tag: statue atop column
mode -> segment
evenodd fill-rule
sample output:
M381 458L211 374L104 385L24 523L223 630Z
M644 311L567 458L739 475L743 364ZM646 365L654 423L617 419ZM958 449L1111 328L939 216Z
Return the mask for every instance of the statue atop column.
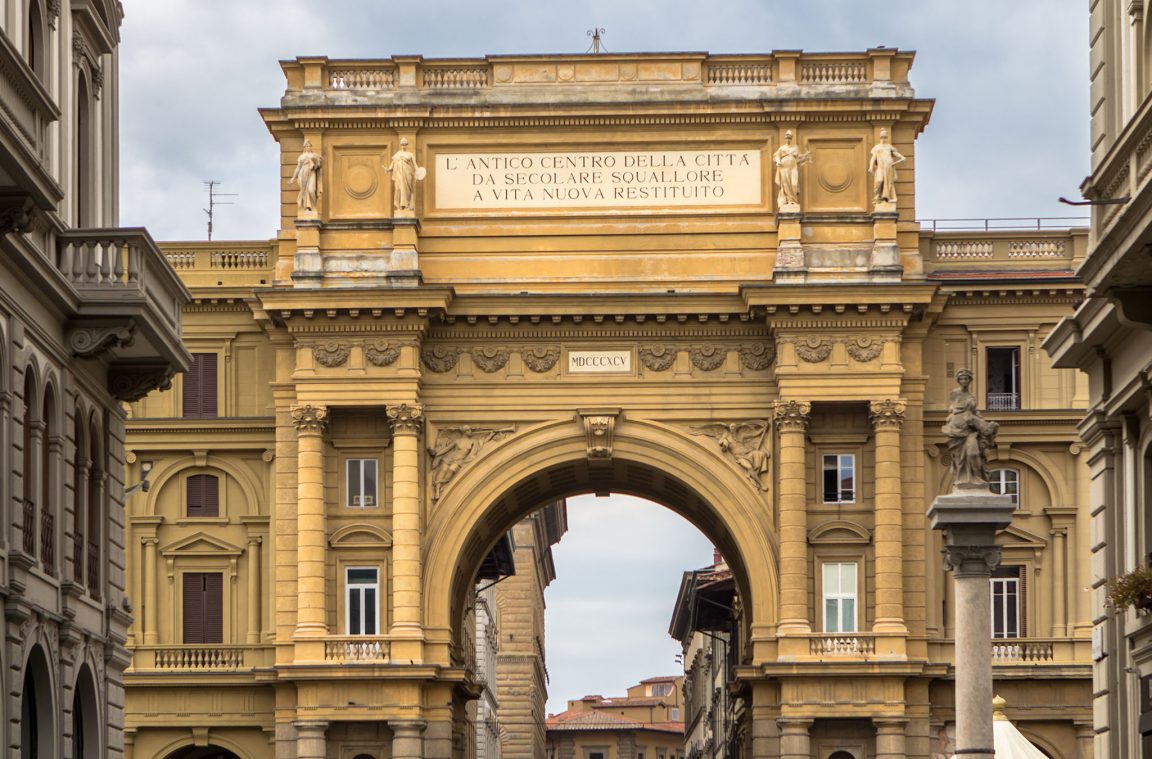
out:
M947 446L951 456L951 466L953 477L953 490L987 489L989 485L987 462L988 450L996 447L995 439L999 424L983 419L978 412L976 398L970 391L973 375L969 369L960 369L956 375L958 387L951 392L949 398L949 416L941 429L947 440Z
M426 173L425 169L417 165L415 155L407 150L408 142L407 138L401 138L400 143L400 149L392 156L390 165L385 167L385 171L393 175L394 207L395 211L415 211L414 197L415 182L423 179Z
M773 155L773 161L776 168L776 181L778 189L777 203L780 211L788 213L799 213L800 209L799 194L799 166L803 163L811 160L811 152L801 153L798 147L792 144L793 134L789 129L785 134L784 142Z

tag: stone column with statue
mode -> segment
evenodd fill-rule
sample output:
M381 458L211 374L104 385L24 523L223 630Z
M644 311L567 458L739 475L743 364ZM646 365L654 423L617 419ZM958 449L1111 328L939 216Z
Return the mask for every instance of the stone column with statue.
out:
M949 415L942 429L951 458L952 486L950 492L936 498L927 513L932 528L945 532L944 564L953 573L955 582L955 651L956 753L970 759L995 759L991 705L993 696L990 619L991 609L989 578L1000 561L1000 547L995 544L995 532L1011 524L1014 505L1010 496L991 493L987 469L988 450L994 448L998 425L981 417L971 387L973 376L968 369L957 372L958 387L950 393Z

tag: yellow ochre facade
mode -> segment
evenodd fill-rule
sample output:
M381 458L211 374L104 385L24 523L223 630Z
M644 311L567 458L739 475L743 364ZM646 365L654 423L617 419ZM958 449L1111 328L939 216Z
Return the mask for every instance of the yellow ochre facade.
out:
M127 752L137 759L216 756L353 759L462 757L471 745L467 702L479 696L471 640L477 576L511 528L541 507L576 493L630 493L657 501L685 516L714 542L735 578L734 744L742 757L930 757L945 754L952 720L952 587L924 511L949 485L942 425L957 371L971 367L982 406L1002 428L992 464L997 489L1019 499L993 584L996 685L1018 727L1055 759L1090 758L1092 727L1086 475L1076 428L1088 395L1074 371L1051 369L1038 343L1081 299L1072 272L1087 248L1083 230L936 231L915 221L916 142L933 109L909 84L912 53L882 48L852 54L501 56L470 60L300 58L282 63L288 85L279 106L261 112L281 151L282 226L272 242L170 243L163 250L194 296L182 323L194 369L130 409L127 447L132 469L150 463L152 488L128 501L129 594L136 600L126 706ZM501 710L542 698L539 674L498 696ZM498 610L511 630L517 604Z

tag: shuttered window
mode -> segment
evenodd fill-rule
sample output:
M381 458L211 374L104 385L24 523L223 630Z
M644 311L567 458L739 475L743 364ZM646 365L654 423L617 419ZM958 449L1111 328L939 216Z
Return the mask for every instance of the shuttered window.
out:
M188 476L186 500L188 517L219 517L219 481L216 476L204 474Z
M183 418L214 418L218 415L217 392L217 376L218 356L214 353L193 353L193 365L184 377L183 402Z
M223 642L223 619L222 574L206 572L185 572L183 576L183 643L188 644L218 644Z

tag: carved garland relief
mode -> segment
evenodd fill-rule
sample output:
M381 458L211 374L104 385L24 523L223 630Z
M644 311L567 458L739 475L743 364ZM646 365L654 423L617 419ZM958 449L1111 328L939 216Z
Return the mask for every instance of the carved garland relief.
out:
M366 343L364 347L365 359L370 363L376 366L382 367L391 365L397 361L400 355L401 344L380 341Z
M502 346L487 346L468 349L456 346L434 346L425 348L421 354L421 361L426 368L435 373L446 373L456 368L461 353L468 352L475 366L482 372L495 373L506 366L513 352L518 352L527 368L534 373L544 373L554 369L563 354L559 345L537 345L518 349ZM776 356L775 344L758 342L733 346L700 344L685 347L693 366L702 371L714 371L722 367L730 350L736 350L745 369L752 371L763 371L770 367ZM662 372L671 369L681 348L673 344L647 344L638 346L638 358L646 369L653 372ZM374 346L365 348L365 356L371 363L381 366L394 362L395 357L383 362L380 347Z
M334 368L344 365L348 360L350 353L350 349L348 345L336 342L327 342L313 347L313 355L316 361L323 366L330 368Z
M678 351L674 345L641 345L638 351L639 358L643 366L650 371L659 372L668 370L674 364Z
M787 338L782 341L794 343L797 358L808 363L820 363L828 359L836 342L843 343L850 358L859 363L867 363L875 360L882 354L884 346L889 340L885 338L868 336L857 336L834 340L822 337L808 336L809 337Z

